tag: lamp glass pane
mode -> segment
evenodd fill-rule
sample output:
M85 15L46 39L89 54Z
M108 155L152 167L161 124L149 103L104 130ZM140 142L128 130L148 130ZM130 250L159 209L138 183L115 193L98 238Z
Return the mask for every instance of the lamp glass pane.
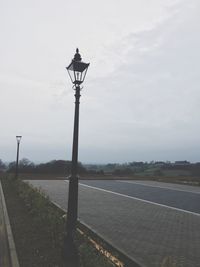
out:
M73 72L75 73L75 81L82 82L82 79L81 81L82 78L82 74L81 76L82 73L78 71Z
M16 136L17 142L20 142L22 136Z
M84 81L87 71L88 67L82 72L82 81Z
M74 79L75 81L74 76L74 71L68 69L68 73L72 82L73 83L74 83Z

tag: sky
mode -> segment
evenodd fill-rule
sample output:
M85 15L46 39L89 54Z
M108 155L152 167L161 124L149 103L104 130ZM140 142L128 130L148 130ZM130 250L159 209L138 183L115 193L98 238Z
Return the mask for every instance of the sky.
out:
M78 46L83 61L90 63L81 94L79 144L79 160L84 163L96 163L169 160L188 160L192 162L200 161L200 92L199 88L200 84L200 0L194 0L116 0L27 0L0 0L0 120L1 124L0 147L0 158L4 161L14 161L16 157L16 135L22 135L20 147L20 158L27 158L35 162L44 162L55 159L71 160L74 108L74 93L66 68L71 61Z

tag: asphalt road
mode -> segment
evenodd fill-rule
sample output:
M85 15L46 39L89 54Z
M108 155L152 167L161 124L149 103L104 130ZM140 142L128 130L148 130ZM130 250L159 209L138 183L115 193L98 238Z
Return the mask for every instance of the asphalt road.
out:
M189 188L181 185L177 188L172 187L171 183L168 187L168 184L154 183L151 182L147 183L128 181L81 181L81 186L87 185L93 187L110 191L121 194L127 196L137 198L155 203L168 206L172 208L172 207L200 214L200 188Z
M79 219L88 225L97 232L106 240L133 259L145 266L152 267L161 267L168 257L171 261L171 265L175 263L177 267L200 267L200 188L188 186L169 184L147 181L85 181L81 180L79 186ZM68 181L30 181L34 186L41 187L50 197L55 202L65 209L67 209L67 203Z

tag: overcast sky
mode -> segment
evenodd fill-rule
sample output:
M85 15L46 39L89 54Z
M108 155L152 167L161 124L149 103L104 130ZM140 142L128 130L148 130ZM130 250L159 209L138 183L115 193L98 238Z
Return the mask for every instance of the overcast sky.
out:
M74 110L74 92L65 67L70 63L78 46L84 61L90 64L81 95L79 160L85 163L96 163L165 160L179 160L200 161L200 4L200 0L103 0L99 1L91 0L0 0L0 120L1 124L0 147L0 158L4 161L14 161L16 156L16 135L22 135L20 157L29 159L36 162L43 162L54 159L71 159L72 134Z

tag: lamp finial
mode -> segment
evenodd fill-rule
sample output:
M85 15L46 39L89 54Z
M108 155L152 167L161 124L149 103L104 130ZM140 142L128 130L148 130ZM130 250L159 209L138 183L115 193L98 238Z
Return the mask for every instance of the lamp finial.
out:
M81 61L82 59L80 53L79 55L79 50L80 49L76 48L76 54L74 56L74 60L77 61Z

